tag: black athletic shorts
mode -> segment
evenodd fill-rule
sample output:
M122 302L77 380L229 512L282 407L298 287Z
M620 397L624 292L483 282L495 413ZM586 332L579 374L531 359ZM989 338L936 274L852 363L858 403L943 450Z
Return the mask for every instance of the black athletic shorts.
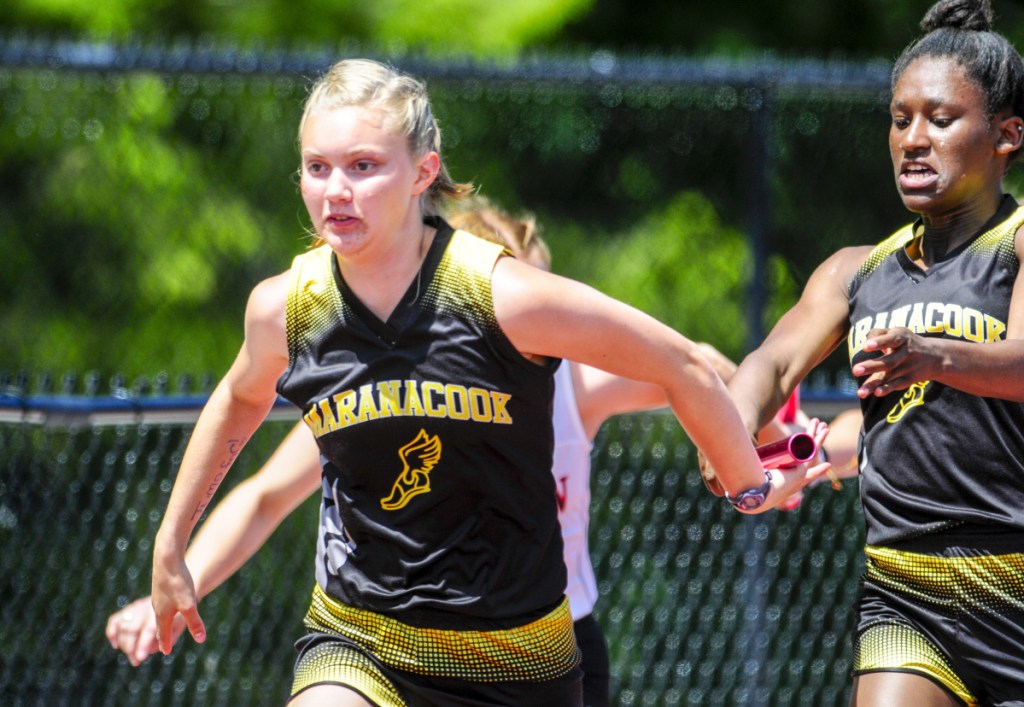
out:
M968 706L1024 707L1024 551L1024 538L995 538L970 534L958 535L944 534L900 545L900 549L870 546L866 548L866 572L862 580L855 632L854 674L887 671L918 673L934 681Z
M596 619L590 614L574 622L574 629L577 644L582 654L583 686L583 702L586 707L610 707L610 665L609 652L603 631Z

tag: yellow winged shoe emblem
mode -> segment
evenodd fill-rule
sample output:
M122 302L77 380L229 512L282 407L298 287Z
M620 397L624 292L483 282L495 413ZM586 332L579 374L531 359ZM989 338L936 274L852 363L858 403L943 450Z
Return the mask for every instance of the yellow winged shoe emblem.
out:
M442 448L441 441L437 435L430 436L422 428L416 438L400 448L398 452L403 468L395 483L389 496L381 500L381 505L384 510L397 510L403 508L412 497L430 491L429 473L440 459Z
M924 398L925 390L931 381L923 381L912 384L906 391L896 405L888 414L886 419L890 423L897 423L911 408L924 405Z

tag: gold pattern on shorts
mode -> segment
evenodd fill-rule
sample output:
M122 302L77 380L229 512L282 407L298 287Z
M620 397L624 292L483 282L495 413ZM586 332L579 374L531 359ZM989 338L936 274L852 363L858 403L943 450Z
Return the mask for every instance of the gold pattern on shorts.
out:
M329 598L317 584L305 622L313 630L341 635L361 646L388 666L415 674L462 679L480 682L541 681L562 677L578 666L580 660L567 598L549 614L526 625L510 629L487 631L450 630L414 627L386 616L342 604Z
M894 549L869 546L865 548L867 577L872 581L937 605L951 606L955 604L984 610L1016 614L1024 611L1024 554L1019 553L996 555L968 556L941 556L899 551Z
M1024 553L975 555L947 553L943 555L923 554L867 545L866 550L866 579L950 615L960 612L1010 615L1024 613ZM947 656L915 628L906 624L882 622L868 627L856 639L854 669L857 673L885 670L905 670L927 675L945 686L971 706L979 703L955 671Z
M358 651L349 647L326 643L312 647L305 653L296 668L291 694L293 696L306 688L321 684L339 684L356 690L380 707L404 707L408 705L390 681L371 660Z
M924 636L912 627L901 624L881 623L870 627L859 635L855 643L854 672L861 673L884 670L903 670L921 674L932 678L954 693L970 707L975 707L979 704L937 648Z

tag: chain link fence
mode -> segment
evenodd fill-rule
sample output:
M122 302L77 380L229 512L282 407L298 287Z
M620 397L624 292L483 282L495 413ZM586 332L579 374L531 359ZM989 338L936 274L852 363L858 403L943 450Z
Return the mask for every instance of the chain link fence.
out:
M56 404L45 420L32 421L6 404L0 433L0 705L167 705L280 705L287 699L294 656L290 643L298 637L311 590L318 505L312 498L292 514L248 565L205 600L202 608L209 635L203 646L184 638L169 658L158 654L136 669L105 642L106 616L149 590L151 548L192 424L147 422L154 408L112 410L98 399L92 409L82 405L61 415ZM591 548L601 596L595 614L607 633L612 661L614 705L843 705L849 688L851 609L861 570L862 525L855 481L836 493L825 486L812 489L797 511L746 517L706 492L697 470L694 450L671 415L654 413L619 417L603 427L594 451ZM263 426L243 452L218 497L261 465L296 419L284 412ZM139 422L118 422L135 414Z

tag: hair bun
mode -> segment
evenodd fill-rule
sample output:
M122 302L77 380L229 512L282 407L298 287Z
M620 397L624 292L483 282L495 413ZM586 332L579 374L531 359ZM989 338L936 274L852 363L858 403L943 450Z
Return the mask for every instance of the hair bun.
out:
M941 28L986 31L991 30L994 17L990 0L941 0L931 7L921 22L921 29L927 33Z

